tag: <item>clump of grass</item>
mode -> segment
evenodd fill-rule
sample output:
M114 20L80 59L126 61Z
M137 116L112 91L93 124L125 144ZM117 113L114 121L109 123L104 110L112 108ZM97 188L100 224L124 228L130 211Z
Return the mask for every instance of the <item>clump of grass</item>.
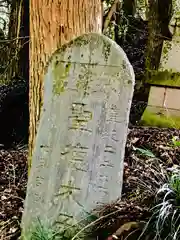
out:
M156 195L155 204L156 204L152 209L152 215L145 227L144 230L139 239L143 239L142 237L146 235L147 236L150 232L152 233L153 231L154 238L151 239L158 240L176 240L180 239L180 173L179 171L177 172L172 174L170 178L168 183L164 184L159 190Z
M30 232L29 229L27 234L27 232L22 234L21 239L24 240L70 240L74 239L75 235L76 237L76 239L79 240L84 239L84 238L87 234L87 232L86 232L82 222L81 221L74 224L66 224L66 222L65 222L62 224L57 224L57 226L55 227L48 226L48 225L38 218L36 222L32 226Z
M20 238L23 240L57 240L55 239L64 240L69 240L73 238L80 230L80 225L73 225L69 227L62 226L62 228L58 229L56 229L49 227L41 221L38 218L38 220L29 233L24 236L24 235ZM76 238L78 239L83 239L83 234L80 234L80 236Z
M55 233L54 232L54 231L46 227L39 221L38 220L39 225L38 223L35 228L33 230L29 239L30 240L53 240L53 237Z

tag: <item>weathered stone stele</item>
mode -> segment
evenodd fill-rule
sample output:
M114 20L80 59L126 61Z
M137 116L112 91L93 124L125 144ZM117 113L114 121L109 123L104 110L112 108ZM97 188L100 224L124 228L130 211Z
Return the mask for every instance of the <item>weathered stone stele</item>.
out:
M35 221L39 219L44 223L52 228L60 228L62 223L72 224L73 220L78 220L84 215L85 211L89 212L101 204L108 203L115 200L121 196L121 192L123 172L123 162L128 125L129 114L134 86L134 72L123 50L114 42L103 35L92 33L80 37L65 45L53 55L49 63L45 77L44 86L44 102L32 160L32 166L27 188L27 194L25 202L25 208L22 221L23 233L27 235Z

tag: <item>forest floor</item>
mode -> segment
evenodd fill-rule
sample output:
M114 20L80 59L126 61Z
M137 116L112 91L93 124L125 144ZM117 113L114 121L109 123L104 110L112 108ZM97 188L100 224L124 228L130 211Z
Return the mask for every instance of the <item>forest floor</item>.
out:
M114 212L110 217L106 217L100 222L101 230L105 229L111 234L123 224L127 222L138 221L146 221L150 215L150 208L157 190L166 180L168 169L180 164L180 147L177 147L172 144L172 138L176 136L180 139L180 130L169 129L149 128L133 127L129 132L127 141L124 168L124 176L122 200L107 206L103 209L101 211L100 215L105 215ZM10 240L17 239L20 235L20 225L23 208L23 203L25 196L27 177L27 149L10 150L8 151L1 149L0 152L0 240Z

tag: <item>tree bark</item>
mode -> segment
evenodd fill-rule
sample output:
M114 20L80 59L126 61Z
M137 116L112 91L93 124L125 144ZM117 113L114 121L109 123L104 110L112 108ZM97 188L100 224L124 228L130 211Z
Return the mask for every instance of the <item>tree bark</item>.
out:
M30 4L30 71L29 98L30 102L29 107L30 115L29 138L29 169L31 165L31 158L35 140L38 124L40 117L41 107L43 103L43 80L45 67L49 59L53 52L65 43L78 36L90 32L101 32L102 26L102 17L101 0L31 0Z
M158 1L152 0L150 2L149 11L149 15L148 20L149 18L148 25L148 40L146 52L146 77L148 80L150 72L153 70L157 70L159 64L163 40L164 39L160 38L161 34L160 21L159 22L158 9Z
M150 0L149 3L149 7L148 26L149 32L147 48L146 55L146 64L147 80L150 76L149 75L151 71L156 70L158 69L160 61L163 43L164 40L171 40L172 36L169 30L168 26L170 22L172 14L172 0L163 0L165 1L157 0Z

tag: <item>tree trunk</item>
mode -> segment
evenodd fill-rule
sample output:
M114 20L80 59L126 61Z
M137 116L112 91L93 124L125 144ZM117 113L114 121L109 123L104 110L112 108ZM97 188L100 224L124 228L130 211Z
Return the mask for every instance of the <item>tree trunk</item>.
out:
M146 52L146 77L148 80L150 74L152 70L157 70L159 64L163 40L160 36L161 36L161 30L159 18L158 13L158 1L156 0L152 0L150 1L149 12L148 32L148 40Z
M169 30L168 26L170 22L172 14L172 0L150 0L149 13L149 21L148 26L149 32L147 48L146 55L146 70L147 74L146 78L148 79L150 77L151 71L156 70L158 69L160 61L163 43L164 40L171 40L172 36Z
M53 52L65 43L78 36L90 32L101 32L102 26L102 17L101 0L56 0L52 1L42 0L30 0L30 39L31 37L30 46L30 83L29 87L30 113L29 140L29 168L31 165L31 158L38 124L40 117L40 112L43 101L43 80L45 67L49 59Z

